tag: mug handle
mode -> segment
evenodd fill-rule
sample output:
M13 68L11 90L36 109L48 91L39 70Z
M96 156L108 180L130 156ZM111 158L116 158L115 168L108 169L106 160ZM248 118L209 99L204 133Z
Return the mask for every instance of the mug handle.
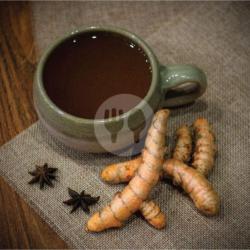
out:
M168 66L160 65L161 86L163 95L162 107L175 107L192 103L205 92L207 85L206 75L202 70L197 67L193 65L166 65Z

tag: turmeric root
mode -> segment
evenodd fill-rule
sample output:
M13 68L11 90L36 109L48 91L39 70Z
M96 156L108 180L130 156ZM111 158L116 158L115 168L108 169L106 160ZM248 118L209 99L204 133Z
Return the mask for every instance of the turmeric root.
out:
M121 227L123 224L133 213L141 208L142 204L147 198L152 188L157 184L164 160L165 148L165 136L167 128L167 120L169 115L169 111L165 109L157 112L154 117L147 135L144 149L142 153L142 161L136 173L122 192L116 194L110 204L106 206L103 210L94 214L87 223L86 230L94 232L99 232L112 227Z
M145 201L141 204L140 211L143 216L147 221L150 224L154 227L158 229L161 229L165 227L166 223L166 218L164 213L162 212L161 212L160 208L157 204L152 201L147 201L149 200Z
M195 151L193 159L193 163L199 171L197 171L182 163L177 161L175 163L177 171L180 175L187 176L186 178L182 177L183 181L178 178L178 174L173 174L170 167L168 167L168 160L164 164L162 176L168 176L172 178L174 183L182 187L189 195L194 202L196 207L202 212L207 215L215 215L219 209L219 199L217 193L212 188L211 184L206 180L205 176L213 166L214 162L215 149L214 136L208 123L205 119L197 119L194 124L196 138ZM110 183L128 182L136 172L143 157L139 156L136 158L129 161L111 165L106 167L103 171L102 179ZM191 140L191 133L184 128L177 129L178 140L184 139L190 144L189 137ZM182 154L182 151L178 149L178 143L177 141L175 152L179 151L177 158L183 159L187 159L188 153ZM112 181L119 171L119 180L117 177L116 182ZM120 171L118 168L123 168L126 170ZM201 190L197 197L197 190ZM185 134L187 136L179 136L180 133L184 135ZM190 151L186 150L185 152L192 152L189 148ZM210 197L210 202L207 201ZM209 158L211 160L205 160ZM174 160L170 160L170 162Z
M204 176L194 169L186 165L180 161L173 159L169 160L166 160L163 165L163 170L166 175L172 179L175 184L181 186L185 192L189 195L194 202L195 206L203 213L207 215L214 215L218 212L219 208L219 199L217 193L213 190L212 186ZM133 163L141 161L138 156ZM125 164L129 167L130 161L127 161ZM134 165L134 169L136 169Z
M135 173L138 167L141 165L142 161L142 155L131 160L124 162L112 164L107 166L102 170L101 175L101 179L108 183L112 184L125 183L129 182L131 180Z
M140 156L128 161L109 165L104 168L101 173L101 179L108 183L112 184L125 183L129 182L134 175L138 167L142 162L142 158L143 157ZM177 140L175 148L173 152L173 158L186 162L190 159L190 157L192 149L192 141L191 132L188 126L184 125L183 126L178 129L177 128L176 134ZM162 176L164 175L162 172Z
M210 172L214 165L214 161L216 150L215 141L215 137L212 131L212 129L207 120L203 118L200 118L195 121L193 125L195 134L195 151L193 155L193 157L192 166L203 175L207 176L209 172Z
M134 175L139 166L142 162L142 158L141 156L133 159L129 161L113 164L110 165L103 169L101 173L101 179L111 184L124 183L126 183L130 181ZM165 227L166 223L166 219L165 215L161 211L158 205L152 201L147 200L142 203L142 204L140 208L140 211L146 221L154 227L158 229Z
M174 182L180 185L184 190L191 198L194 202L195 206L203 213L206 215L214 215L218 213L219 209L219 199L218 195L214 190L212 186L208 180L204 176L194 169L188 166L182 162L174 159L170 159L165 162L163 166L164 171L172 178Z
M192 150L192 138L190 128L186 125L182 125L176 132L176 144L173 153L173 158L181 161L187 163L190 159L191 154Z

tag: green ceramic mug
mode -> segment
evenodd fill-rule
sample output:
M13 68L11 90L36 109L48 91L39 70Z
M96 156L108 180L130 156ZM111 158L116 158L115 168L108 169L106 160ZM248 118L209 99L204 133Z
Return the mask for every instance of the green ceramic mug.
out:
M89 27L78 30L67 35L50 46L41 58L36 71L33 91L34 97L34 104L40 120L47 129L50 134L69 147L82 151L89 152L121 152L135 144L131 139L131 132L134 138L138 138L141 142L144 135L138 136L145 127L145 122L148 123L152 117L152 113L163 107L174 107L194 102L199 97L205 92L207 84L206 77L203 71L197 67L192 65L161 65L151 49L141 38L132 33L122 29L113 27ZM133 108L121 115L106 119L86 119L74 116L57 107L48 96L45 89L43 80L44 68L55 48L69 38L73 38L76 34L87 32L99 32L102 31L119 34L129 39L143 49L149 60L152 70L152 79L150 87L145 97ZM119 137L115 143L110 139L118 133L119 130ZM130 124L125 127L124 124Z

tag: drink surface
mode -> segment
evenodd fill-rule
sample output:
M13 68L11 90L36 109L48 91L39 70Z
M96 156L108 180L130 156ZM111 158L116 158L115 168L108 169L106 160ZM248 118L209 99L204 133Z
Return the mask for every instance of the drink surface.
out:
M44 68L43 80L45 89L51 100L61 109L66 112L79 117L91 119L98 118L104 118L105 114L95 117L97 110L104 101L113 96L120 94L133 94L143 99L147 93L150 86L152 75L149 61L143 50L134 42L120 35L107 32L90 32L76 35L68 39L59 45L49 56ZM134 101L129 104L129 99L122 111L125 112L137 105Z

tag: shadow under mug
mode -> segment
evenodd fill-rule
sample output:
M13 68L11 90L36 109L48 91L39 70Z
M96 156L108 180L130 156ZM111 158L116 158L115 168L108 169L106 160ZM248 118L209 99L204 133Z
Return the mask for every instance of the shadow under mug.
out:
M169 108L188 104L193 102L205 92L207 85L206 77L203 71L194 65L161 65L151 49L143 40L136 35L126 30L114 27L105 26L93 27L93 26L78 30L67 35L51 45L43 55L37 67L35 75L33 91L34 104L40 120L50 134L66 145L74 149L86 152L100 153L103 152L124 152L123 149L127 149L134 145L134 141L131 141L131 133L133 133L133 138L139 138L142 142L145 133L139 136L141 132L145 127L145 123L149 124L153 113L164 106ZM88 32L103 32L101 31L119 34L129 39L143 49L149 60L152 71L152 79L150 87L144 99L137 105L124 114L114 117L106 119L87 119L74 116L58 108L48 96L44 87L43 79L44 67L53 51L68 38L73 38L76 34ZM119 136L114 143L111 139L117 132L119 130ZM125 150L125 155L134 154L139 152ZM129 126L122 129L123 125L129 121Z

